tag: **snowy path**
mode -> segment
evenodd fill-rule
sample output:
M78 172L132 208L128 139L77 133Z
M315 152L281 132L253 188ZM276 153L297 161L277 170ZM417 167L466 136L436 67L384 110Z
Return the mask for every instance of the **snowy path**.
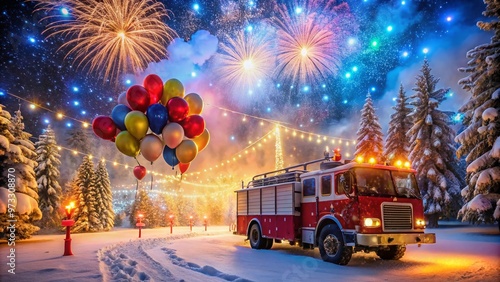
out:
M427 231L437 233L438 243L434 245L416 246L409 246L405 256L399 261L383 261L373 254L356 253L348 266L340 266L323 262L319 257L318 250L306 250L286 244L275 244L271 250L252 250L242 236L232 235L227 231L227 227L209 228L209 232L203 232L199 226L196 234L190 234L188 228L174 228L174 235L167 234L168 229L143 230L143 239L137 239L137 230L124 229L107 233L77 234L73 236L73 257L62 257L64 235L35 236L32 240L19 243L16 247L16 276L11 276L6 272L5 263L6 244L0 244L1 258L0 281L74 281L239 281L363 281L500 281L500 234L496 226L443 226L443 228Z

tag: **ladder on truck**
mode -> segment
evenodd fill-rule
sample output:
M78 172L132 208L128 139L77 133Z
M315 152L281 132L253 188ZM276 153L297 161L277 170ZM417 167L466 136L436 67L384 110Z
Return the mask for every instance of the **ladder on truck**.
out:
M306 167L309 165L322 162L324 163L328 162L333 163L330 156L326 155L325 158L315 160L276 170L256 175L252 179L247 185L246 188L250 188L292 182L300 182L300 176L302 173L309 172ZM245 188L242 182L242 189Z

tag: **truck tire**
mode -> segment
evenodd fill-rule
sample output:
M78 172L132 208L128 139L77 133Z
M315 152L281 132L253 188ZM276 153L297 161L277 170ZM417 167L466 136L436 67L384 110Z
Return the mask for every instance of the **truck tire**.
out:
M379 249L376 253L381 259L386 260L398 260L403 257L406 250L406 246L402 245L390 245L392 246L387 246L387 248Z
M271 249L273 245L273 241L275 240L268 238L262 238L265 240L265 244L263 248L266 249Z
M320 233L319 240L319 246L320 254L323 260L329 262L340 265L347 265L351 258L353 253L352 247L345 246L343 236L341 231L336 224L330 224L325 226L324 226Z
M265 248L266 240L266 239L262 237L262 236L259 225L257 223L253 223L250 229L249 236L250 244L253 249L262 249L264 246Z

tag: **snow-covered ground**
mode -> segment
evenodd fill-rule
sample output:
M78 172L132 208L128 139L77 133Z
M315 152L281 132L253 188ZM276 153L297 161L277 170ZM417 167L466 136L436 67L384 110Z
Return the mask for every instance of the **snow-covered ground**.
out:
M409 246L405 255L400 261L381 261L375 254L356 253L346 267L323 262L319 257L318 250L306 250L286 244L275 244L271 250L252 250L242 236L232 235L226 227L210 227L206 233L201 226L194 227L192 234L187 227L174 227L174 234L170 236L168 228L142 230L142 239L137 239L138 230L118 229L112 232L81 234L72 235L74 256L62 256L64 235L39 235L29 240L17 242L15 247L16 261L16 274L9 274L6 261L10 248L4 241L0 246L0 281L141 281L325 281L440 281L500 281L500 234L497 226L446 225L439 228L426 230L437 234L437 245Z

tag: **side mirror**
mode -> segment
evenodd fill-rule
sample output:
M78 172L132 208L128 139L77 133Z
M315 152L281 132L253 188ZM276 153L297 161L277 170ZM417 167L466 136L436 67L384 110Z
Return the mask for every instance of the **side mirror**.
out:
M348 172L350 171L346 172L340 176L340 183L343 187L344 193L348 198L352 198L350 194L353 192L352 189L352 182L353 176L352 172Z

